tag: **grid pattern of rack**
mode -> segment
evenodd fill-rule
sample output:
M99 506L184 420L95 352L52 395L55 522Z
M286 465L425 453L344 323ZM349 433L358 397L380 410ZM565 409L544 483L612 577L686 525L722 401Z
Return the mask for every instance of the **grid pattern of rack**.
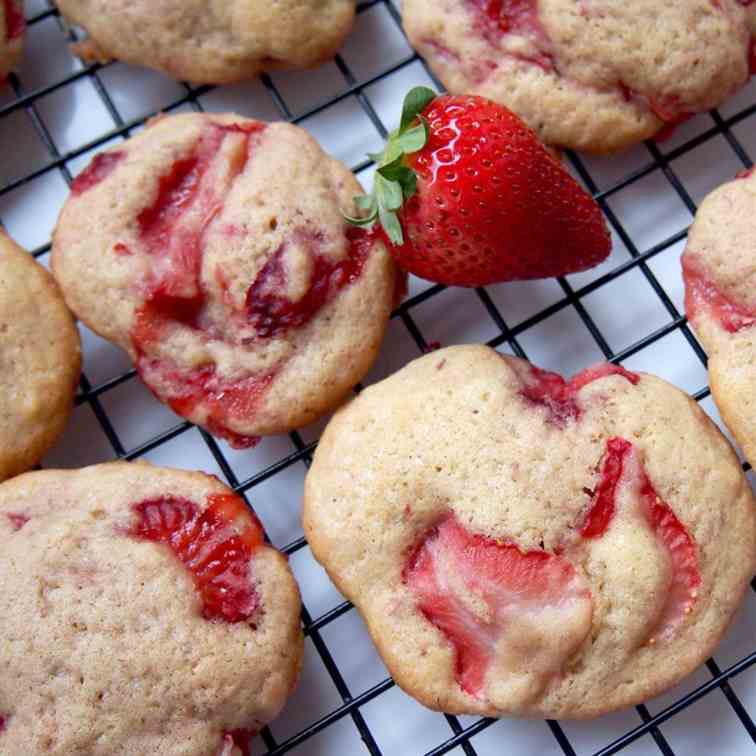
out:
M730 103L681 127L670 142L648 144L610 161L567 155L572 170L602 204L616 241L611 259L597 270L553 282L507 285L474 291L452 290L412 280L409 297L393 314L387 352L369 378L379 379L436 342L481 341L568 374L592 357L658 372L687 390L718 420L706 386L705 355L683 317L677 261L696 203L707 191L751 164L756 150L756 88L752 84ZM49 232L70 180L103 145L128 136L156 111L250 109L248 115L284 119L307 127L369 183L371 164L353 156L375 147L389 130L402 93L413 83L432 83L432 75L402 37L399 7L388 0L359 2L357 28L343 52L311 79L317 86L301 85L313 73L264 76L258 81L234 88L192 87L117 64L82 66L67 53L66 42L74 37L46 0L28 0L27 61L0 91L0 221L44 263L49 249ZM437 715L418 708L398 690L377 660L362 666L344 660L370 644L352 606L334 593L316 589L317 567L299 567L305 608L302 619L309 646L303 688L318 678L332 688L330 694L306 692L289 706L297 714L265 729L253 743L253 753L467 754L506 753L679 753L748 752L756 741L756 728L749 710L756 711L756 645L744 624L756 618L756 602L753 595L725 653L668 696L598 724L526 723ZM116 458L175 462L167 448L183 456L182 438L202 447L208 469L221 475L239 492L253 499L271 540L295 561L309 549L294 525L303 472L311 460L320 427L268 442L246 457L154 405L123 358L90 333L84 333L85 363L72 433L44 464L72 466ZM136 77L140 94L118 95L126 77ZM686 716L703 700L712 704L697 715ZM412 733L404 734L403 719L411 722ZM721 720L712 729L708 716Z

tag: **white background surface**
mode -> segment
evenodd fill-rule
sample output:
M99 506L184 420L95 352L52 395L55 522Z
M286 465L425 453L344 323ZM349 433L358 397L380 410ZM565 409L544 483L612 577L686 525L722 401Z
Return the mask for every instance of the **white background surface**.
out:
M669 178L676 174L693 204L744 166L723 132L700 138L715 126L715 116L705 113L682 126L669 141L655 147L643 145L614 158L583 158L583 164L631 243L629 250L616 232L613 256L599 268L566 279L492 286L484 293L460 289L436 291L428 298L411 299L402 316L393 318L382 354L366 383L386 376L421 352L409 328L416 327L426 341L445 345L491 340L504 352L512 349L485 300L516 335L516 343L536 365L570 374L616 353L628 369L653 371L685 390L701 394L707 385L706 369L682 332L682 284L678 262L692 211ZM67 193L66 171L75 176L102 145L121 138L124 125L139 128L139 120L161 109L231 110L265 120L282 117L269 88L271 81L294 119L318 138L327 150L353 167L364 166L364 154L380 146L383 140L355 94L365 96L386 128L395 125L403 93L412 85L431 82L421 62L413 55L384 2L365 3L341 56L345 69L331 62L312 72L276 74L269 80L216 89L202 88L193 105L190 88L152 72L116 63L89 73L68 53L65 31L45 0L27 0L26 16L31 19L24 60L12 86L0 87L0 210L0 219L12 235L46 262L51 229ZM75 467L120 457L143 457L160 464L208 471L243 487L276 546L288 548L309 617L315 620L339 605L343 610L308 636L304 672L296 694L270 729L278 745L372 688L388 678L356 611L347 608L301 540L300 499L307 458L301 447L316 441L323 422L294 436L269 438L253 451L235 452L220 441L217 448L156 401L133 375L114 381L131 369L125 355L82 327L86 379L95 392L78 406L64 439L44 461L45 466ZM464 717L458 723L426 710L386 681L383 691L290 751L297 754L366 754L356 725L363 719L383 755L425 754L478 720ZM658 728L665 742L676 754L752 754L755 745L721 689L717 688ZM469 752L484 756L565 753L547 724L540 721L502 720L474 735ZM641 723L641 712L631 709L591 723L559 723L575 754L593 754ZM715 655L716 664L724 670L756 649L756 597L749 591L743 613ZM730 131L751 156L756 156L756 114L740 115L756 103L754 83L719 110L722 119L736 118ZM684 683L647 706L652 717L713 676L705 666ZM747 711L756 717L756 667L750 667L729 683ZM621 752L636 755L662 753L648 733ZM347 91L346 69L363 87L309 116L308 111ZM327 646L343 683L341 692L315 646ZM617 190L617 182L644 168L643 177ZM413 279L410 296L422 295L431 285ZM16 98L43 90L22 108L10 107ZM701 404L719 422L712 400L704 393ZM212 451L221 451L230 466L225 472ZM581 316L580 309L602 336L597 340ZM35 120L48 132L47 145L34 125ZM261 754L268 750L258 737L253 752ZM112 439L102 430L102 417L112 426ZM370 167L361 170L362 183L370 184ZM666 293L666 302L654 291L654 282ZM167 432L170 438L156 445L152 440ZM666 173L658 164L671 153Z

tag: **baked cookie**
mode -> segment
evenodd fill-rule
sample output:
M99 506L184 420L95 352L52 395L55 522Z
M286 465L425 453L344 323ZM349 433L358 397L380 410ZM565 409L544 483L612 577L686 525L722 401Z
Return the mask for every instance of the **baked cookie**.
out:
M360 187L346 166L325 155L306 131L285 123L266 124L232 115L185 114L159 119L132 139L98 155L74 183L54 234L52 264L70 307L92 329L129 351L144 382L179 414L240 446L250 445L254 436L288 431L305 424L338 405L369 368L379 348L391 311L398 275L386 247L372 232L347 226L340 208L350 210Z
M3 754L98 755L212 756L246 752L248 737L278 714L296 682L303 652L298 589L284 557L263 543L262 527L243 501L215 478L203 474L118 462L71 471L50 470L26 474L0 486L0 659L0 750Z
M459 346L431 353L363 392L333 418L319 444L305 484L304 527L313 552L342 592L357 605L396 683L428 707L450 713L588 718L639 702L664 691L702 663L720 640L756 568L756 503L736 457L726 440L691 398L656 377L604 364L568 380L482 346Z
M79 333L52 276L25 251L12 241L0 228L0 481L35 466L61 434L71 413L81 367L81 354Z
M23 37L25 29L25 19L23 13L22 0L0 0L0 85L15 66L22 52Z
M448 0L404 0L403 7L404 26L410 40L451 93L480 94L501 103L518 113L547 143L599 153L615 151L652 136L689 115L715 107L745 83L749 76L750 40L745 4L737 0L683 0L673 3L660 3L655 0Z
M713 191L700 206L689 232L687 245L682 261L686 291L685 306L687 315L708 354L711 391L723 419L734 435L749 461L756 464L756 230L753 219L756 209L756 174L751 171Z
M356 0L163 0L57 0L60 11L70 22L84 27L91 37L73 49L85 59L106 61L112 58L158 70L177 78L197 83L222 84L248 79L265 70L313 67L331 58L342 44L352 26Z

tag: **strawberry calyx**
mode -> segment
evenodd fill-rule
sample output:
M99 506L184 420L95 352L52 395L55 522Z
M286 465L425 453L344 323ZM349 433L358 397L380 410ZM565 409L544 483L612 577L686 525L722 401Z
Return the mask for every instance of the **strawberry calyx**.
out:
M406 164L405 156L422 150L429 140L429 124L422 115L423 110L437 97L437 93L428 87L418 86L410 90L405 98L399 127L389 134L385 148L382 152L368 154L377 165L372 194L354 197L355 206L367 214L362 217L354 217L344 214L345 221L353 225L371 228L378 221L390 241L397 246L404 244L404 236L398 213L405 201L411 198L417 191L417 174Z

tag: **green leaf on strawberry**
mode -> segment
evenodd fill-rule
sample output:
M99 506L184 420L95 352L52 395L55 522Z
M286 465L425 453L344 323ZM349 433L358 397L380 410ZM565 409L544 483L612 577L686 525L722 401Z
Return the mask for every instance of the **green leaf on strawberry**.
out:
M401 246L404 242L402 227L397 214L404 202L415 194L417 189L417 177L415 172L405 164L405 156L420 151L426 146L429 136L429 125L420 113L438 96L434 91L426 87L418 86L409 91L405 99L399 128L390 133L384 151L368 155L377 163L373 193L369 195L360 195L354 198L356 206L367 213L364 217L353 217L345 214L344 218L350 224L360 226L371 226L378 220L393 245Z

